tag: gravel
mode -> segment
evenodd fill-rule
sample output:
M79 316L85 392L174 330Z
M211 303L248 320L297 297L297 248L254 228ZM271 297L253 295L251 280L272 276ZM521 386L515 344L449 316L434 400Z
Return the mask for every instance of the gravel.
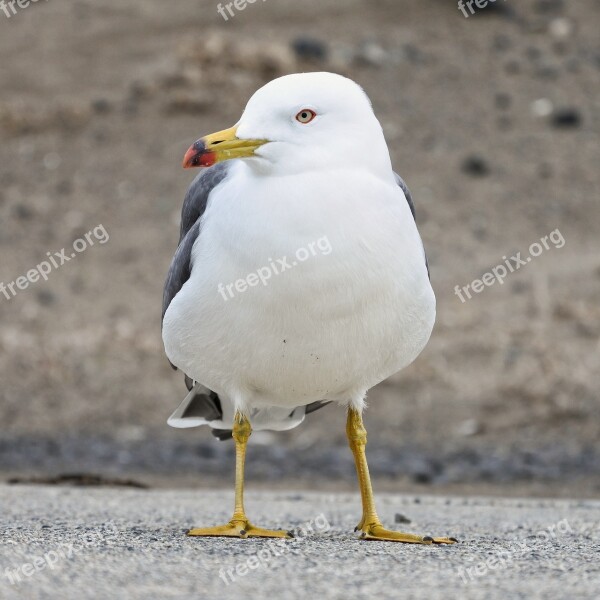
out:
M360 541L352 531L361 511L357 494L248 492L247 507L251 519L262 526L297 530L297 538L290 541L187 538L184 533L189 526L215 524L228 520L232 491L149 490L73 488L45 486L0 486L1 522L4 533L0 547L0 598L107 598L221 598L381 598L598 598L600 594L600 501L532 500L392 495L378 495L381 518L392 528L396 512L411 521L406 530L432 534L458 536L459 545L436 547Z

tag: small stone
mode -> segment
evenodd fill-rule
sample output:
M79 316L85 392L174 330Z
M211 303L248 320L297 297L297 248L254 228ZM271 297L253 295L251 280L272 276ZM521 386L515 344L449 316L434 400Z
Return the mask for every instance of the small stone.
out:
M299 37L292 41L291 46L297 58L301 60L314 61L318 62L326 60L328 55L328 49L326 44L319 39L308 37Z
M540 117L547 117L552 114L553 110L553 103L549 99L545 98L540 98L531 103L531 111L535 116Z
M107 99L103 98L99 98L92 101L92 109L98 114L106 114L110 112L111 108L111 104Z
M563 39L569 37L573 32L574 28L573 24L569 19L565 18L557 18L552 20L549 27L549 31L552 36L558 39Z
M490 174L490 169L486 161L483 157L476 155L471 155L463 160L461 170L466 174L473 177L484 177Z
M406 523L411 523L411 520L404 515L400 513L396 513L394 518L394 522L397 524Z
M56 299L54 294L48 290L40 290L37 294L37 299L39 304L43 306L49 306L55 303Z
M388 53L382 46L375 42L370 41L362 44L358 50L355 59L357 63L369 66L378 67L382 66L388 59Z
M575 108L563 108L555 112L552 119L552 125L556 128L564 129L579 128L581 124L582 120L581 114L579 110Z
M430 484L433 478L431 473L429 473L421 471L421 472L414 473L412 477L414 482L416 483L423 484Z
M14 212L17 217L21 220L28 220L32 218L34 214L33 210L25 204L19 203L14 208Z
M457 429L458 434L464 437L470 437L476 435L482 431L481 424L475 419L467 419L461 423Z

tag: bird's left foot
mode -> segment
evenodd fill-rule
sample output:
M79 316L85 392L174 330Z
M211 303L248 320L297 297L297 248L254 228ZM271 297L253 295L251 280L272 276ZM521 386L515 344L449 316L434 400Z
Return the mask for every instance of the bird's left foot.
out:
M451 537L440 537L424 536L413 534L394 531L385 529L382 524L377 522L368 524L361 523L355 529L355 531L361 531L360 539L367 540L392 541L397 542L429 545L434 544L452 544L457 543L458 539Z
M246 519L232 519L227 525L205 528L196 528L190 529L187 533L188 536L230 537L244 538L253 537L294 538L293 533L283 530L270 530L254 526Z

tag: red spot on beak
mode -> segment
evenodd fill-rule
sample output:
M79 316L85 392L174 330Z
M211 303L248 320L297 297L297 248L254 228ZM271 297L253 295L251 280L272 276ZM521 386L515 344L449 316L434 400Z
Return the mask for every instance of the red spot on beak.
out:
M202 140L198 140L189 148L184 157L183 162L183 168L204 167L210 167L216 163L216 152L209 150L207 150L205 144Z

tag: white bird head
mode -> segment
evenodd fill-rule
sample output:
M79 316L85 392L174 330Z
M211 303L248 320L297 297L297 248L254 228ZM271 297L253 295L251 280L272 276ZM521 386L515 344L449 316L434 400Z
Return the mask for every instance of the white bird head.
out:
M289 75L273 80L258 90L249 100L240 120L234 127L200 138L190 148L184 157L184 167L207 166L229 159L246 159L253 168L272 174L288 174L323 169L364 167L391 175L391 164L388 150L380 124L374 114L370 101L361 87L351 80L340 75L322 72Z

